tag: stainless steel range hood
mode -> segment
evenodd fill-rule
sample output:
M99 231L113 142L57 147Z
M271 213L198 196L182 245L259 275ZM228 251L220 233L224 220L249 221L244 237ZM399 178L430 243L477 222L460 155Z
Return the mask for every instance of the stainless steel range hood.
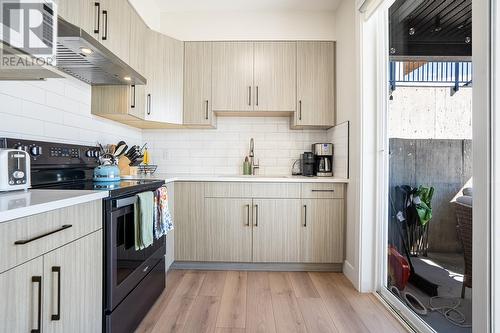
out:
M93 85L142 85L146 84L147 80L126 63L106 48L90 35L80 28L60 18L58 20L58 29L56 67L62 71L87 83Z

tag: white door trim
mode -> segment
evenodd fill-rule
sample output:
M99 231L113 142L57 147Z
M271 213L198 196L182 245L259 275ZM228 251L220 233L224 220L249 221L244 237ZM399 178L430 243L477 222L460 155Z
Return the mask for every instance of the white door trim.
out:
M492 155L492 126L491 118L493 113L491 108L492 98L491 77L492 73L491 58L491 9L496 0L473 0L472 6L473 76L473 140L472 144L473 150L473 182L474 190L473 199L473 283L472 295L473 305L473 333L487 333L492 332L491 309L491 277L492 215L495 205L491 205L493 183L491 175Z

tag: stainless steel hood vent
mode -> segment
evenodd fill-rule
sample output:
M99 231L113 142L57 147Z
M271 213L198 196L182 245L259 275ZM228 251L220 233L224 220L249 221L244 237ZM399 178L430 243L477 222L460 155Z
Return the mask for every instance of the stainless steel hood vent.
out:
M147 80L126 63L106 48L90 35L80 28L59 18L58 23L58 29L56 65L62 71L80 80L92 85L143 85L147 83ZM86 51L90 54L85 54L82 50Z

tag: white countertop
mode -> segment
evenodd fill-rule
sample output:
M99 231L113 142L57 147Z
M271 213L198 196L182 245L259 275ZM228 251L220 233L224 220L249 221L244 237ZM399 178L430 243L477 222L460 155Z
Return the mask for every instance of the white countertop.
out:
M234 175L219 175L185 174L165 174L159 173L148 176L133 176L137 179L164 179L166 183L178 181L189 181L212 182L271 182L276 183L276 182L299 183L347 183L350 181L344 178L326 177L317 177L291 176L262 176L258 175L254 176Z
M0 223L19 218L49 211L104 198L109 195L109 191L75 190L55 190L34 189L36 190L4 192L0 192Z

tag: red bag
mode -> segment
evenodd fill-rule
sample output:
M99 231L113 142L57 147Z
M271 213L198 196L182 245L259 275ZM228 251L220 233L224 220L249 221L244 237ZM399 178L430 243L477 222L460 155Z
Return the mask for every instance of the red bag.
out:
M411 270L408 262L406 258L401 255L393 245L389 245L388 250L388 268L392 283L394 285L400 290L404 290L408 282L410 275Z

